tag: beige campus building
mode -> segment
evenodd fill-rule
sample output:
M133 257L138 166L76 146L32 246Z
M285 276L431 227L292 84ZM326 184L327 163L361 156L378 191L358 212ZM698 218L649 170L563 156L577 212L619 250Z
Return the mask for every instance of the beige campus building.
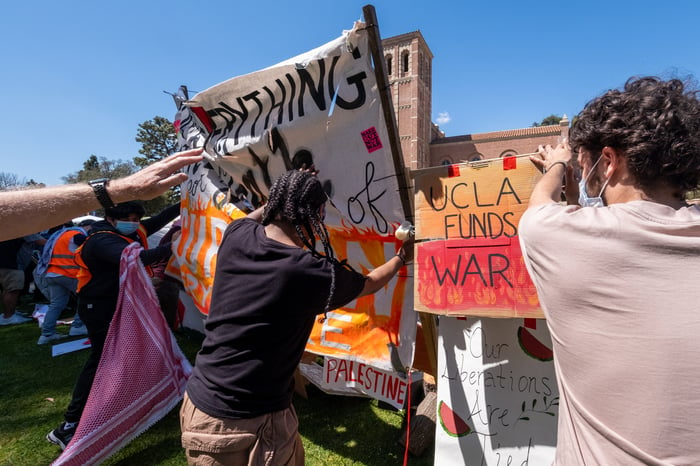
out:
M516 129L510 129L493 132L446 137L439 127L432 122L432 53L419 30L385 39L382 41L388 78L398 127L398 133L406 166L412 170L441 165L446 165L483 159L487 159L536 152L538 145L555 144L562 138L568 136L569 122L565 115L559 125L542 126Z

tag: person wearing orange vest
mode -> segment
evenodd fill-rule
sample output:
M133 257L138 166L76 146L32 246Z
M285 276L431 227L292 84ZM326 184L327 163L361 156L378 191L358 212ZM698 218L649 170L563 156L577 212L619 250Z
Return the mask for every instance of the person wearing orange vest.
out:
M91 342L91 352L76 382L71 400L64 416L65 421L46 435L47 440L64 449L73 437L89 395L101 356L109 327L116 309L119 292L120 261L123 250L132 242L138 241L144 248L148 247L147 238L179 215L179 203L167 208L157 215L140 222L145 212L143 207L139 202L131 201L119 204L105 210L105 220L94 223L89 235L76 252L76 261L81 267L78 274L78 314L85 325ZM140 253L140 257L147 270L149 265L167 258L172 254L171 244L167 243L152 249L145 249Z
M44 317L41 333L37 344L42 345L65 338L67 336L56 332L56 322L68 303L72 294L76 292L79 266L75 263L75 251L84 240L91 225L83 225L78 227L65 228L56 232L48 239L41 257L34 271L34 279L41 292L49 299L48 309ZM68 336L84 335L88 331L76 313Z

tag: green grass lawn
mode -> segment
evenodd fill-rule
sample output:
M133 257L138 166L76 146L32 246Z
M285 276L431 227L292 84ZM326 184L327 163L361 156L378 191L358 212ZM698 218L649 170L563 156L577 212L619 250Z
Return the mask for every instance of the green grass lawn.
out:
M0 327L0 465L37 466L50 464L60 453L60 449L45 440L45 435L62 421L75 380L87 355L86 350L53 358L50 345L36 346L40 331L35 322L21 325ZM376 401L364 398L327 395L310 386L308 400L296 396L294 402L298 416L308 465L402 465L404 456L404 447L398 443L401 437L404 413L380 408ZM108 465L185 465L184 453L180 445L179 434L178 406L164 418L104 463ZM200 334L177 333L177 341L192 363L199 346ZM433 450L429 449L420 457L409 457L408 464L414 466L433 465ZM34 308L31 302L23 299L20 309L27 311Z

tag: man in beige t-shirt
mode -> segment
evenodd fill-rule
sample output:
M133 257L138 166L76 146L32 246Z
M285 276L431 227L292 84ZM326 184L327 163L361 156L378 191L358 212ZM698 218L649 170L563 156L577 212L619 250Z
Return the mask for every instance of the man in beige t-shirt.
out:
M700 101L678 81L645 78L629 80L623 90L613 90L587 104L571 128L571 144L542 148L532 161L547 171L535 188L518 230L527 265L538 292L553 341L560 400L556 463L560 465L700 464L700 207L685 203L685 195L700 183ZM570 165L572 151L577 154L583 172L577 194L573 169ZM565 175L569 205L560 205L562 179Z

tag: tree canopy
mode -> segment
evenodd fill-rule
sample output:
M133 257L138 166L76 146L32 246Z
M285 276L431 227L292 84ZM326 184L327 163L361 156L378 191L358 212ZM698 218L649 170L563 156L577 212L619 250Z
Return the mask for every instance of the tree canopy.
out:
M11 173L0 172L0 191L8 190L12 189L16 189L26 184L25 178L20 178L18 175Z
M132 162L119 160L109 160L104 157L99 157L93 154L83 164L83 168L77 172L64 176L63 179L66 183L71 183L86 182L95 179L102 178L106 178L110 179L123 177L133 173L137 170L136 166Z
M552 114L544 118L538 123L539 122L534 122L532 123L532 127L546 126L551 125L557 125L561 122L562 116L554 114Z
M140 123L135 140L143 146L138 152L144 157L134 157L134 163L140 167L144 167L150 164L176 152L177 148L177 140L174 125L166 117L156 116L153 119Z
M153 119L140 123L135 140L141 144L142 146L139 152L143 157L134 157L134 163L139 167L144 167L148 165L172 154L177 151L177 138L174 126L167 118L160 116L155 116ZM162 196L167 204L172 204L180 201L180 189L177 185Z
M39 183L33 179L26 180L26 178L20 177L13 173L0 172L0 191L17 190L40 187L44 187L46 184Z

